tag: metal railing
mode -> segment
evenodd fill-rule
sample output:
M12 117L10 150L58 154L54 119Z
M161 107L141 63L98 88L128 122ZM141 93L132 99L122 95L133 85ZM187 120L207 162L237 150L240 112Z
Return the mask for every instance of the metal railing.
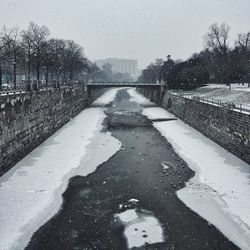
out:
M202 97L194 95L191 95L187 93L180 93L170 92L171 95L179 96L180 97L193 100L197 102L200 102L215 106L223 108L227 108L238 112L250 114L250 104L232 102L224 102L220 100L211 98Z
M126 86L128 85L132 87L135 86L158 86L161 84L154 83L150 83L134 82L94 82L90 83L87 83L87 85L96 85L101 86L105 85L114 86L122 86L126 85Z
M65 85L67 84L58 84L50 83L47 85L39 85L39 87L34 88L34 86L30 85L28 88L28 86L24 84L18 85L17 86L14 90L14 88L11 88L7 90L0 90L0 96L13 95L19 94L26 93L33 91L43 91L55 89L60 88L77 88L86 86L83 84L71 84Z

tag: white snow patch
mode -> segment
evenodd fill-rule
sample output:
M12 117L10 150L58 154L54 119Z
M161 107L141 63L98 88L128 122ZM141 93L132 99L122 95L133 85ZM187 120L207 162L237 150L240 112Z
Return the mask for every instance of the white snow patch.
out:
M108 104L112 102L114 99L118 91L122 89L126 89L126 87L121 87L123 88L113 88L107 91L93 102L92 104L95 105L103 105L103 106Z
M148 99L138 93L137 92L135 88L132 88L127 91L128 93L131 97L129 101L132 102L136 102L140 104L141 105L155 105L155 103L150 102Z
M0 236L0 249L6 250L13 249L23 249L26 245L34 232L54 215L58 212L62 203L62 199L61 194L66 190L68 179L77 174L87 175L94 171L98 165L107 160L120 149L121 143L110 135L110 133L105 134L100 132L105 115L102 108L90 108L83 111L27 156L8 172L0 178Z
M211 189L210 187L200 183L197 179L197 175L187 183L185 188L178 191L177 192L178 197L190 208L204 218L210 223L214 225L232 241L242 249L249 249L250 240L249 239L249 228L242 222L236 218L236 222L232 216L227 211L227 205L221 198L216 191Z
M127 223L132 221L138 218L137 214L135 210L136 209L128 209L130 210L126 210L126 211L121 213L114 217L118 217L123 223Z
M114 114L121 115L124 113L120 111L115 111Z
M220 101L223 103L234 103L237 107L236 111L240 111L239 109L241 108L247 112L250 108L250 87L247 87L247 84L243 85L235 84L231 84L232 88L233 89L229 90L229 87L224 84L209 84L209 85L202 87L196 89L192 91L175 91L171 92L174 94L183 93L186 98L190 98L197 97L203 98L203 102L206 102L212 105L216 105L216 101L218 105ZM205 100L208 99L208 102Z
M87 150L87 154L82 158L80 166L85 166L76 168L73 174L73 176L77 175L81 175L84 176L89 173L94 172L97 166L98 166L107 161L113 155L119 150L121 149L122 145L122 143L114 137L113 136L112 137L110 132L102 133L99 132L98 135L93 138L92 142L88 146ZM98 155L98 157L95 156Z
M162 108L158 107L149 107L151 108L147 108L143 109L143 110L142 114L148 117L150 120L155 119L165 119L176 118L176 117L168 112Z
M240 83L231 83L231 91L237 90L249 92L250 91L250 87L248 87L248 83L246 83L243 85ZM221 88L228 89L229 91L229 86L228 86L225 84L209 84L203 87L200 88Z
M127 202L133 203L136 204L134 203L139 203L139 200L137 199L131 198L133 199L131 199Z
M162 162L161 165L163 168L163 170L169 169L169 165L168 162Z
M164 237L163 230L157 218L155 218L151 212L144 210L130 209L123 212L115 215L115 218L119 218L119 219L125 226L124 234L127 240L128 248L130 249L134 247L140 247L146 244L152 244L157 243L164 242Z

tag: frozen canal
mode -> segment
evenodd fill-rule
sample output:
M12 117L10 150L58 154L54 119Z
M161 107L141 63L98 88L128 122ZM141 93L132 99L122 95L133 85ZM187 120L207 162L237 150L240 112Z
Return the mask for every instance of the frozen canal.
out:
M136 93L134 89L111 89L96 101L91 107L85 110L19 163L0 179L0 214L0 249L26 249L30 250L45 249L118 249L247 249L250 244L249 193L249 166L227 152L165 111ZM204 150L208 153L202 158L200 150ZM214 162L219 162L218 166L214 166Z

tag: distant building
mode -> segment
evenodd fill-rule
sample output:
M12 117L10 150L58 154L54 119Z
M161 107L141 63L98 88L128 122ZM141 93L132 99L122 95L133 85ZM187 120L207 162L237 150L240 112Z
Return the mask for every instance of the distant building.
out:
M124 59L114 58L109 58L105 59L97 60L94 62L96 63L98 67L102 69L103 65L107 64L108 63L112 65L112 70L113 72L128 73L133 76L137 75L138 71L138 64L137 60Z

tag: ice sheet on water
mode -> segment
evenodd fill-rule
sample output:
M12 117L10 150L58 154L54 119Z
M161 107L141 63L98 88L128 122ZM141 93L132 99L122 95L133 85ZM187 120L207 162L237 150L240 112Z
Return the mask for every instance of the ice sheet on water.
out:
M120 111L115 111L114 114L121 115L124 113Z
M124 223L127 223L132 221L138 218L137 213L136 214L135 209L130 209L125 211L120 214L116 216L120 218L119 219Z
M170 165L169 167L170 164L167 162L162 162L161 165L163 168L163 170L169 169Z
M146 116L151 120L158 119L171 119L176 118L176 117L168 112L162 108L160 107L149 107L151 108L147 108L143 109L143 110L142 114Z
M132 102L136 102L142 105L145 105L154 104L148 100L148 99L141 95L137 93L135 88L132 88L127 91L128 93L131 97L129 101Z
M112 102L114 99L116 95L119 90L124 89L122 88L115 88L111 89L107 91L93 102L94 105L103 105L103 106L108 104ZM114 108L114 105L113 106Z
M140 201L137 199L131 198L133 199L131 199L127 202L134 203L138 203Z
M140 247L146 244L152 244L157 243L164 242L164 237L163 230L160 223L157 218L155 218L153 214L149 211L140 209L129 209L121 213L115 215L115 218L118 218L125 226L124 234L127 240L128 248L130 249L134 247Z

